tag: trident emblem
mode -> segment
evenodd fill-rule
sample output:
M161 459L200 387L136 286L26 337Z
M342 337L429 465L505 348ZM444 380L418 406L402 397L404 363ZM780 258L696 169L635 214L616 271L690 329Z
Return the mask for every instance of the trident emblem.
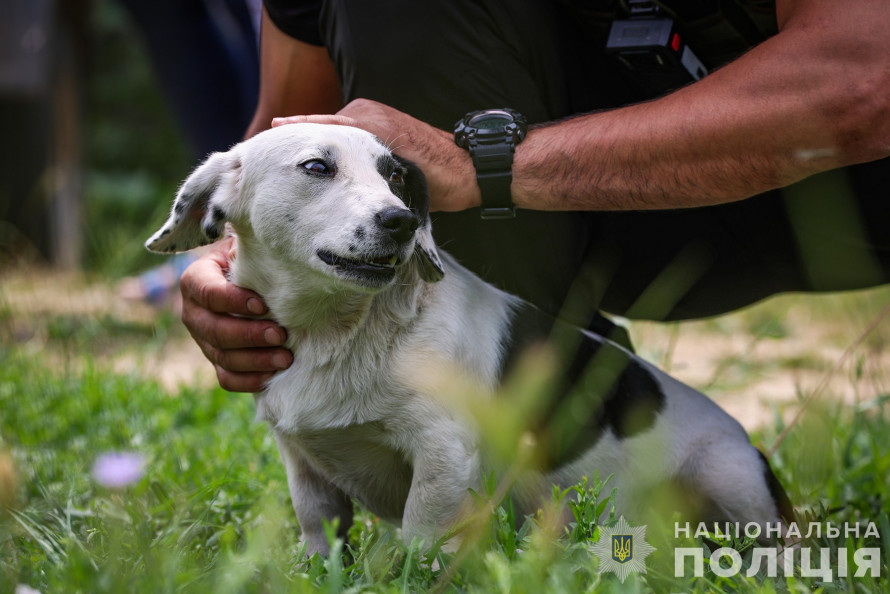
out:
M631 572L646 573L645 558L656 550L646 542L646 526L631 527L622 515L615 527L601 526L599 540L591 547L591 551L600 559L599 573L614 572L622 584Z
M612 535L612 559L620 563L624 563L633 559L633 535Z

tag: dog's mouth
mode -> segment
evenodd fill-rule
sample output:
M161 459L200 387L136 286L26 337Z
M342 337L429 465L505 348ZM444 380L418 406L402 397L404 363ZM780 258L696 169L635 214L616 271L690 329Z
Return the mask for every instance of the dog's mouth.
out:
M382 280L387 280L394 276L396 267L403 262L399 254L391 254L364 259L353 259L344 257L325 250L319 250L316 255L326 264L347 273L355 273L365 276L369 276Z

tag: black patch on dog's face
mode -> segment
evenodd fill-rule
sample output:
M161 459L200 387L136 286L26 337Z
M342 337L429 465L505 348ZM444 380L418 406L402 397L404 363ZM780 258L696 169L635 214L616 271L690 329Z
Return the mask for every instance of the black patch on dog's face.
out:
M391 191L418 217L422 224L427 219L429 212L429 200L426 179L420 169L411 162L393 155L385 155L378 158L377 163L377 168L381 175L388 183Z
M216 241L219 237L221 233L220 232L219 225L213 222L209 222L203 227L203 231L206 236L212 241Z
M392 193L400 198L406 206L410 207L407 194L405 190L405 180L406 170L392 155L386 154L377 158L377 170L381 176L387 183Z
M651 428L665 405L665 396L655 378L628 352L603 337L558 321L530 304L524 304L515 312L502 369L502 377L511 372L527 347L547 341L556 349L557 359L562 365L547 402L537 413L531 430L539 437L540 448L538 461L543 470L552 470L576 459L595 445L607 429L620 439L634 436Z

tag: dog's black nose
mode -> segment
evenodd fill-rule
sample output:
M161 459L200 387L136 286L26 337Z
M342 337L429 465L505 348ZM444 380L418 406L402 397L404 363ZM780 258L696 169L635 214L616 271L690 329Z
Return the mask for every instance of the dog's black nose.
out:
M392 239L399 243L406 243L411 239L419 224L417 217L410 211L404 208L395 207L391 207L378 212L376 216L376 221L382 228L386 229Z

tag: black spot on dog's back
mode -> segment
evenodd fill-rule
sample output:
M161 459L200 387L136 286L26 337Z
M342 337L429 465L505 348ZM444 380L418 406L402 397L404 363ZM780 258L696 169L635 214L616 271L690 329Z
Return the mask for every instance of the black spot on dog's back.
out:
M767 458L762 452L757 451L764 465L764 477L771 496L775 503L782 519L789 523L797 521L794 511L792 503L783 486L775 475Z
M527 347L545 342L556 351L560 367L548 393L543 394L530 428L537 435L540 449L538 460L545 470L555 468L575 459L597 443L605 431L609 430L618 438L630 437L652 428L658 414L664 407L665 397L653 375L628 351L603 337L556 320L530 304L524 304L515 311L502 368L502 376L510 373Z

